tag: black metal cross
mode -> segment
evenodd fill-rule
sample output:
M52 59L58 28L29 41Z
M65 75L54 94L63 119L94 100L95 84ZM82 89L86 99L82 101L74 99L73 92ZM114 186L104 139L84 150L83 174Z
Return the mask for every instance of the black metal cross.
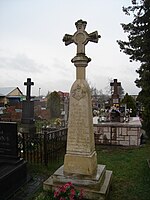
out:
M30 92L31 94L31 86L34 85L34 82L31 82L31 78L27 78L27 82L23 82L25 83L23 84L27 86L26 99L28 101L30 101L31 97Z

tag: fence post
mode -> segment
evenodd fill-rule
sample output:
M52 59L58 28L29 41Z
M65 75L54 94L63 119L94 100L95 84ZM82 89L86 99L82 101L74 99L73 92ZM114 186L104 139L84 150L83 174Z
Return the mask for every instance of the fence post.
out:
M26 151L25 153L26 150L26 146L25 148L26 143L25 140L26 136L25 138L25 133L22 133L22 138L23 150L22 148L23 152L23 159L26 160Z
M47 145L47 133L48 132L44 131L44 163L46 167L48 164L48 158Z

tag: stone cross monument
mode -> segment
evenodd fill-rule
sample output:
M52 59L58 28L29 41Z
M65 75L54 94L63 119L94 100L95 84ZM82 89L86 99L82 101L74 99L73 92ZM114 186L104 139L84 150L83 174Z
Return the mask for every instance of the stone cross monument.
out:
M76 79L71 88L70 94L69 109L68 129L67 140L67 147L65 156L64 161L64 165L59 168L51 177L44 182L43 186L45 190L52 189L67 182L71 182L78 188L83 188L84 192L84 199L97 200L103 200L108 193L112 172L107 170L106 169L105 165L97 165L97 155L95 149L95 144L93 128L92 104L91 99L91 94L89 86L85 78L85 69L91 60L85 54L85 46L89 41L97 43L100 37L97 31L89 34L85 31L86 26L87 22L80 20L75 23L77 30L73 35L66 34L63 39L66 46L74 42L77 46L77 51L76 55L72 60L76 68Z
M34 112L34 101L31 100L31 86L34 85L34 82L31 82L31 78L27 78L27 82L24 82L24 85L27 86L26 95L26 101L25 99L22 103L22 117L21 121L22 125L21 132L22 132L33 135L36 131L35 125Z
M63 39L66 45L73 43L77 44L77 52L76 56L72 60L72 61L76 67L76 80L72 86L70 93L70 99L69 116L68 127L67 150L65 157L64 166L64 173L68 174L75 173L85 175L91 175L96 172L97 166L97 158L95 148L95 144L93 130L93 122L92 124L93 119L92 115L91 98L89 85L85 79L85 69L91 59L85 55L85 46L89 41L94 42L98 42L98 38L100 38L97 31L93 32L94 33L88 34L85 29L87 22L80 20L75 23L77 30L73 36L66 34ZM78 166L80 162L80 167Z

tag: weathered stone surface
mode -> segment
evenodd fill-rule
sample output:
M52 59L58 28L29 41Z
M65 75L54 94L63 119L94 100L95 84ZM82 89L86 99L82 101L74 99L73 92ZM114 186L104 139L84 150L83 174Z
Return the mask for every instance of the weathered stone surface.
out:
M129 141L119 141L119 145L125 146L129 146Z
M134 135L130 136L130 144L131 146L135 146L138 145L138 139L137 135Z
M104 165L98 165L97 168L96 173L92 175L88 175L72 174L64 175L64 173L63 166L62 166L54 173L53 178L53 182L56 183L60 183L58 184L63 183L63 185L66 181L66 183L71 181L74 184L80 186L85 186L89 188L92 186L92 189L94 184L95 186L93 187L99 189L100 185L99 183L104 181L104 178L106 170L106 166Z
M91 101L90 90L86 80L85 80L80 79L76 80L71 89L70 96L69 120L68 124L68 128L67 149L67 153L73 153L86 155L90 155L95 150L95 146L93 130L92 115L92 110Z
M97 155L95 151L90 155L86 156L86 155L71 154L67 154L65 155L64 166L64 173L69 174L74 174L72 173L87 175L91 175L95 173L97 168Z
M97 160L95 149L94 133L93 132L92 114L91 99L89 86L86 80L81 79L77 79L74 83L71 89L70 96L70 102L69 117L68 130L67 145L67 149L64 162L64 171L67 173L76 173L90 175L96 172ZM80 162L80 167L79 165Z
M97 165L97 171L95 175L89 176L83 176L76 174L68 175L64 175L63 165L48 179L44 182L43 186L44 190L53 190L57 188L59 186L64 184L68 182L72 182L75 187L80 190L81 189L83 189L83 195L85 199L96 200L104 200L106 199L109 192L111 182L112 178L112 171L106 170L106 166L104 165Z
M110 123L105 122L105 123L94 124L94 133L96 134L96 138L99 138L99 143L104 144L122 145L125 146L139 146L140 144L140 140L142 132L141 131L141 123L139 118L138 117L134 117L130 119L128 123L124 122L123 123L119 122ZM105 131L108 130L107 132Z

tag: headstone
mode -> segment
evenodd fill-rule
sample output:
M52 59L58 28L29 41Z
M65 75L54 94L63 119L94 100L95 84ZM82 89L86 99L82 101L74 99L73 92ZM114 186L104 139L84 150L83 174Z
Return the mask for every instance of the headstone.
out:
M114 82L110 83L110 85L113 89L113 91L111 99L111 106L121 107L120 106L120 101L119 92L119 88L121 85L121 83L116 81L118 80L116 79L114 79Z
M110 112L110 121L113 122L120 122L121 120L120 105L120 100L119 91L119 87L121 87L121 83L116 81L118 80L116 79L114 79L114 82L110 83L111 88L114 88L112 89L111 104L112 108Z
M18 149L17 130L17 124L12 122L0 122L0 199L4 200L8 198L14 193L26 182L27 176L26 162L22 159L18 157Z
M85 78L85 69L91 60L85 54L85 46L89 41L98 43L99 36L97 31L89 34L85 31L86 26L87 22L80 20L75 23L77 30L73 35L66 34L63 39L66 46L74 42L77 46L77 54L72 60L76 68L76 80L73 84L71 88L70 94L69 113L68 128L67 145L66 153L64 161L64 165L59 168L49 179L44 182L44 189L46 190L63 184L66 182L71 181L76 187L80 188L82 187L84 191L84 198L89 199L105 199L108 193L112 172L107 170L104 165L97 165L97 155L95 149L95 145L93 128L92 105L90 89L88 84Z
M31 78L27 78L27 82L24 83L25 86L27 86L26 95L26 101L25 99L22 103L22 120L21 118L22 127L20 131L32 135L36 132L35 124L34 113L34 101L32 101L31 96L31 86L35 84L32 81L31 83Z

